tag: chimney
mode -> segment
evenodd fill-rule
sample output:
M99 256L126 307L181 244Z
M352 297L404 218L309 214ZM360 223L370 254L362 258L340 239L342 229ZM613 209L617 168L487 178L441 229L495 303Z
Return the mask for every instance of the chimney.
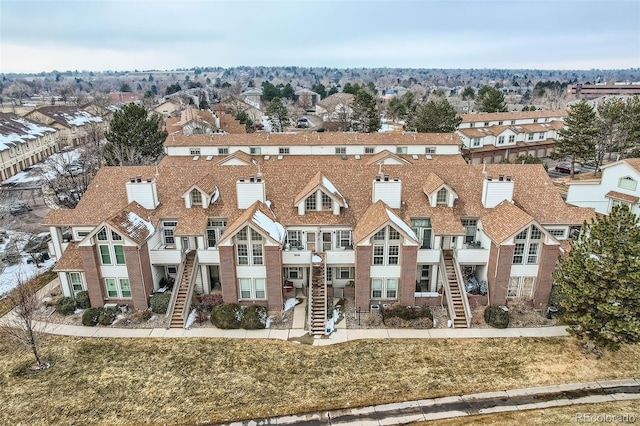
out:
M499 175L497 181L490 176L486 176L483 182L482 201L484 208L492 208L499 204L505 200L512 202L513 198L514 182L510 176Z
M382 175L378 174L373 182L372 201L374 203L380 200L384 201L390 208L401 208L401 191L402 185L399 178L395 177L391 180L389 179L389 175Z
M135 201L136 202L146 209L151 210L155 209L159 204L156 182L154 178L150 177L146 178L144 182L141 176L134 177L131 177L126 184L128 203Z
M237 206L241 209L245 209L251 206L256 201L265 202L266 198L265 181L260 177L250 176L249 179L241 178L236 182Z

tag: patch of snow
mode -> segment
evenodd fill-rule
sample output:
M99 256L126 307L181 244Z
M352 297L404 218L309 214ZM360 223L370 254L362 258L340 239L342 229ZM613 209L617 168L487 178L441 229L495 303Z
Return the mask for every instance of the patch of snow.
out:
M338 320L340 315L340 313L338 309L334 309L332 315L332 317L328 319L327 323L326 328L327 333L330 334L335 330L335 324Z
M190 329L190 328L195 321L196 317L196 309L193 309L189 315L188 317L184 328L186 329Z
M594 254L594 253L590 253L592 254L589 254L589 258L592 259L597 260L595 261L600 261L600 257Z
M265 328L270 328L271 320L272 322L272 316L271 318L270 316L266 318L265 323Z
M396 215L388 209L386 209L386 211L388 215L392 222L402 229L405 233L417 241L418 239L413 230L403 221Z
M167 287L161 287L156 290L156 293L163 293L168 290Z
M219 199L219 189L216 187L213 194L210 204L210 205L214 203Z
M345 198L344 197L337 189L327 178L323 176L322 179L322 183L325 188L330 192L342 198L343 203L345 208L348 208L348 206Z
M56 259L50 259L46 261L40 262L40 267L36 267L35 263L26 263L32 257L22 251L29 238L29 234L21 232L11 231L7 231L7 236L4 242L0 246L0 253L6 252L8 243L15 240L16 247L21 254L21 259L20 263L13 265L7 265L4 269L0 271L0 297L10 291L17 286L20 281L27 281L32 278L45 272L55 264Z
M317 263L322 262L322 258L321 257L317 255L313 255L312 260L313 263Z
M261 228L267 232L270 236L272 238L280 243L283 243L286 235L285 228L278 222L272 220L259 210L256 210L253 216L253 221Z
M127 218L131 222L132 226L131 229L127 228L127 231L130 233L136 228L140 226L141 225L145 226L149 233L149 234L153 234L154 230L154 229L153 225L149 222L143 219L136 214L132 212L128 212Z
M77 308L74 310L74 314L78 314L84 312L84 309Z
M294 298L290 298L286 300L284 306L284 310L285 312L288 311L296 306L296 305L301 302L298 299Z

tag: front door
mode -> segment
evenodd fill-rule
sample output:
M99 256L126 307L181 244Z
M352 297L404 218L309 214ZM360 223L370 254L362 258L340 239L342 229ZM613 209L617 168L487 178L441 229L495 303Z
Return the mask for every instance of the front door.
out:
M332 232L322 232L322 251L325 252L331 250L332 246Z
M441 241L441 249L444 250L448 250L455 249L456 241L456 237L454 236L442 236Z

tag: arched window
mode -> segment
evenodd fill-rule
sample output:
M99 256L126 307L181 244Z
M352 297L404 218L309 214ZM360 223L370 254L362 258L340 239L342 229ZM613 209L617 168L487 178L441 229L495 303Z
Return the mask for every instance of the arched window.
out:
M191 192L191 204L194 205L202 205L202 196L201 192L197 189L193 189Z
M618 186L619 188L628 190L635 191L637 187L637 181L629 176L626 176L619 179Z

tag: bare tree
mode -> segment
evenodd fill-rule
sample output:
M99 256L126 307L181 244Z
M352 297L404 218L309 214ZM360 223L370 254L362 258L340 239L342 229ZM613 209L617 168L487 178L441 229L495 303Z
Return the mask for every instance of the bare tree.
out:
M38 170L44 185L53 196L53 202L62 207L74 208L78 203L90 184L101 164L102 150L102 145L98 143L85 145L74 152L70 151L53 155L46 159Z
M15 105L22 105L23 98L27 97L31 90L29 86L22 82L16 81L4 89L5 93L12 98Z
M42 359L40 352L40 342L41 338L44 334L48 324L46 320L37 320L42 303L29 281L25 280L19 273L16 277L18 284L9 294L7 298L13 310L3 318L0 324L0 335L4 336L10 339L29 350L33 353L35 360L33 368L40 369L50 368L51 364L47 361Z
M299 97L297 103L297 105L301 108L305 110L305 112L313 106L312 101L311 94L307 92L303 92Z

